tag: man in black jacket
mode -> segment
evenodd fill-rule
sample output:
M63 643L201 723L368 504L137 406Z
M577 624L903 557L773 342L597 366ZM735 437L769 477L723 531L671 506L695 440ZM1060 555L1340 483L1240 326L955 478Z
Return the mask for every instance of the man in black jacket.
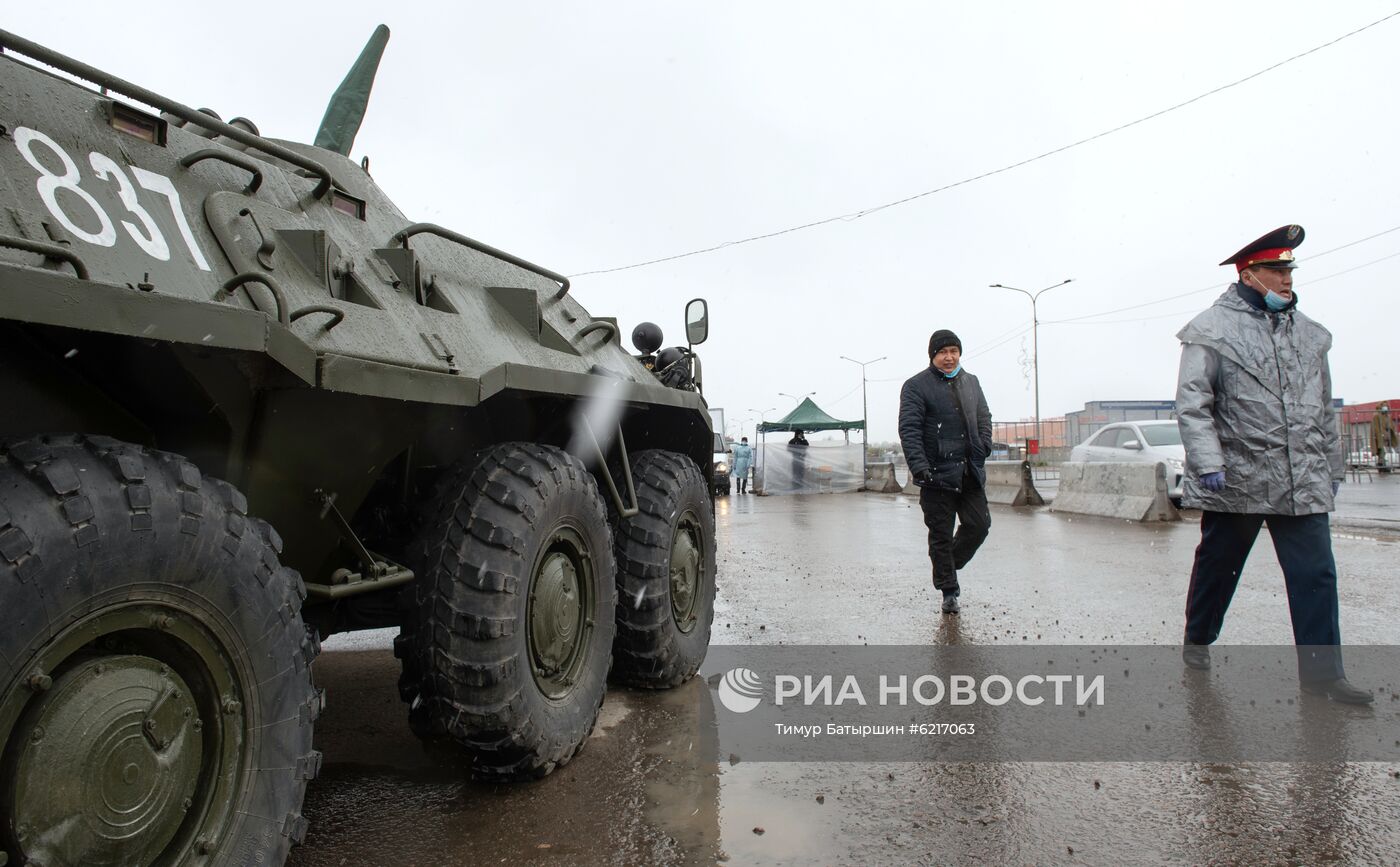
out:
M933 566L933 585L943 593L942 612L950 614L959 612L957 571L966 566L988 534L991 521L985 490L985 462L990 452L992 440L991 416L977 377L961 369L961 342L951 330L939 330L932 335L929 344L930 367L906 381L902 387L898 431L911 476L921 489L920 502L928 532L929 553Z

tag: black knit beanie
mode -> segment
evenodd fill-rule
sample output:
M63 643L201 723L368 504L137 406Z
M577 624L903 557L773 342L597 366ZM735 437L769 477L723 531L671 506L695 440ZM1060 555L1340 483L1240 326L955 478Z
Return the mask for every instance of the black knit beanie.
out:
M960 354L962 351L962 343L955 333L950 330L942 329L935 332L930 338L928 351L930 359L934 357L940 349L951 345L958 347Z

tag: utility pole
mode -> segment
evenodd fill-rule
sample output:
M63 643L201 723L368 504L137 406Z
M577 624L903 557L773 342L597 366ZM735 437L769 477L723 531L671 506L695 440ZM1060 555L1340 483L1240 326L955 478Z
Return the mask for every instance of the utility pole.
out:
M866 476L868 459L868 406L866 396L866 366L887 359L883 357L864 362L858 361L843 355L839 357L861 366L863 412L862 417L863 424L862 435L862 458L863 480Z
M1041 441L1038 375L1038 317L1036 303L1039 296L1050 290L1066 284L1072 282L1072 278L1067 278L1061 282L1032 293L1022 289L1001 284L991 284L989 288L1002 288L1019 292L1030 298L1032 306L1033 326L1033 352L1032 356L1034 385L1035 432L1037 444Z

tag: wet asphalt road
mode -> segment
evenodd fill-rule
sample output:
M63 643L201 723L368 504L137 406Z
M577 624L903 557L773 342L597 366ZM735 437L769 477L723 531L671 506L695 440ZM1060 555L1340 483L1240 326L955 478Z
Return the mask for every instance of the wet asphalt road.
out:
M384 634L332 641L323 655L315 671L330 703L316 730L326 766L306 798L311 834L288 862L295 865L700 864L1068 863L1073 864L1392 864L1400 862L1400 762L1336 764L1066 763L733 763L717 755L712 692L698 679L669 694L611 690L596 732L577 760L539 783L489 787L463 780L460 771L425 753L409 733L395 687L397 668ZM962 576L964 613L954 618L937 614L918 505L911 496L727 497L718 506L720 583L714 644L991 644L1174 643L1180 640L1185 579L1199 531L1191 517L1177 525L1140 525L993 506L993 534ZM1400 539L1373 526L1333 532L1340 573L1343 635L1346 643L1400 644ZM1226 623L1221 643L1290 644L1291 634L1282 580L1266 534L1261 534Z

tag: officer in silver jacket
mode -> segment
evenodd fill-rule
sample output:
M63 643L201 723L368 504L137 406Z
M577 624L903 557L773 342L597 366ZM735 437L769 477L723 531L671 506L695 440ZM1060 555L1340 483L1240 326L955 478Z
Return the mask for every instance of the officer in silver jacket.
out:
M1284 576L1298 657L1300 682L1304 691L1349 703L1369 703L1373 693L1349 684L1342 667L1336 569L1331 547L1328 516L1344 474L1344 457L1334 412L1327 354L1333 339L1325 328L1297 310L1298 297L1292 290L1293 251L1304 239L1303 227L1291 224L1264 235L1220 264L1236 266L1240 279L1177 334L1183 345L1176 402L1186 458L1182 503L1202 509L1202 537L1195 556L1187 598L1184 661L1192 668L1210 667L1208 645L1216 640L1247 557L1262 524L1267 523Z

